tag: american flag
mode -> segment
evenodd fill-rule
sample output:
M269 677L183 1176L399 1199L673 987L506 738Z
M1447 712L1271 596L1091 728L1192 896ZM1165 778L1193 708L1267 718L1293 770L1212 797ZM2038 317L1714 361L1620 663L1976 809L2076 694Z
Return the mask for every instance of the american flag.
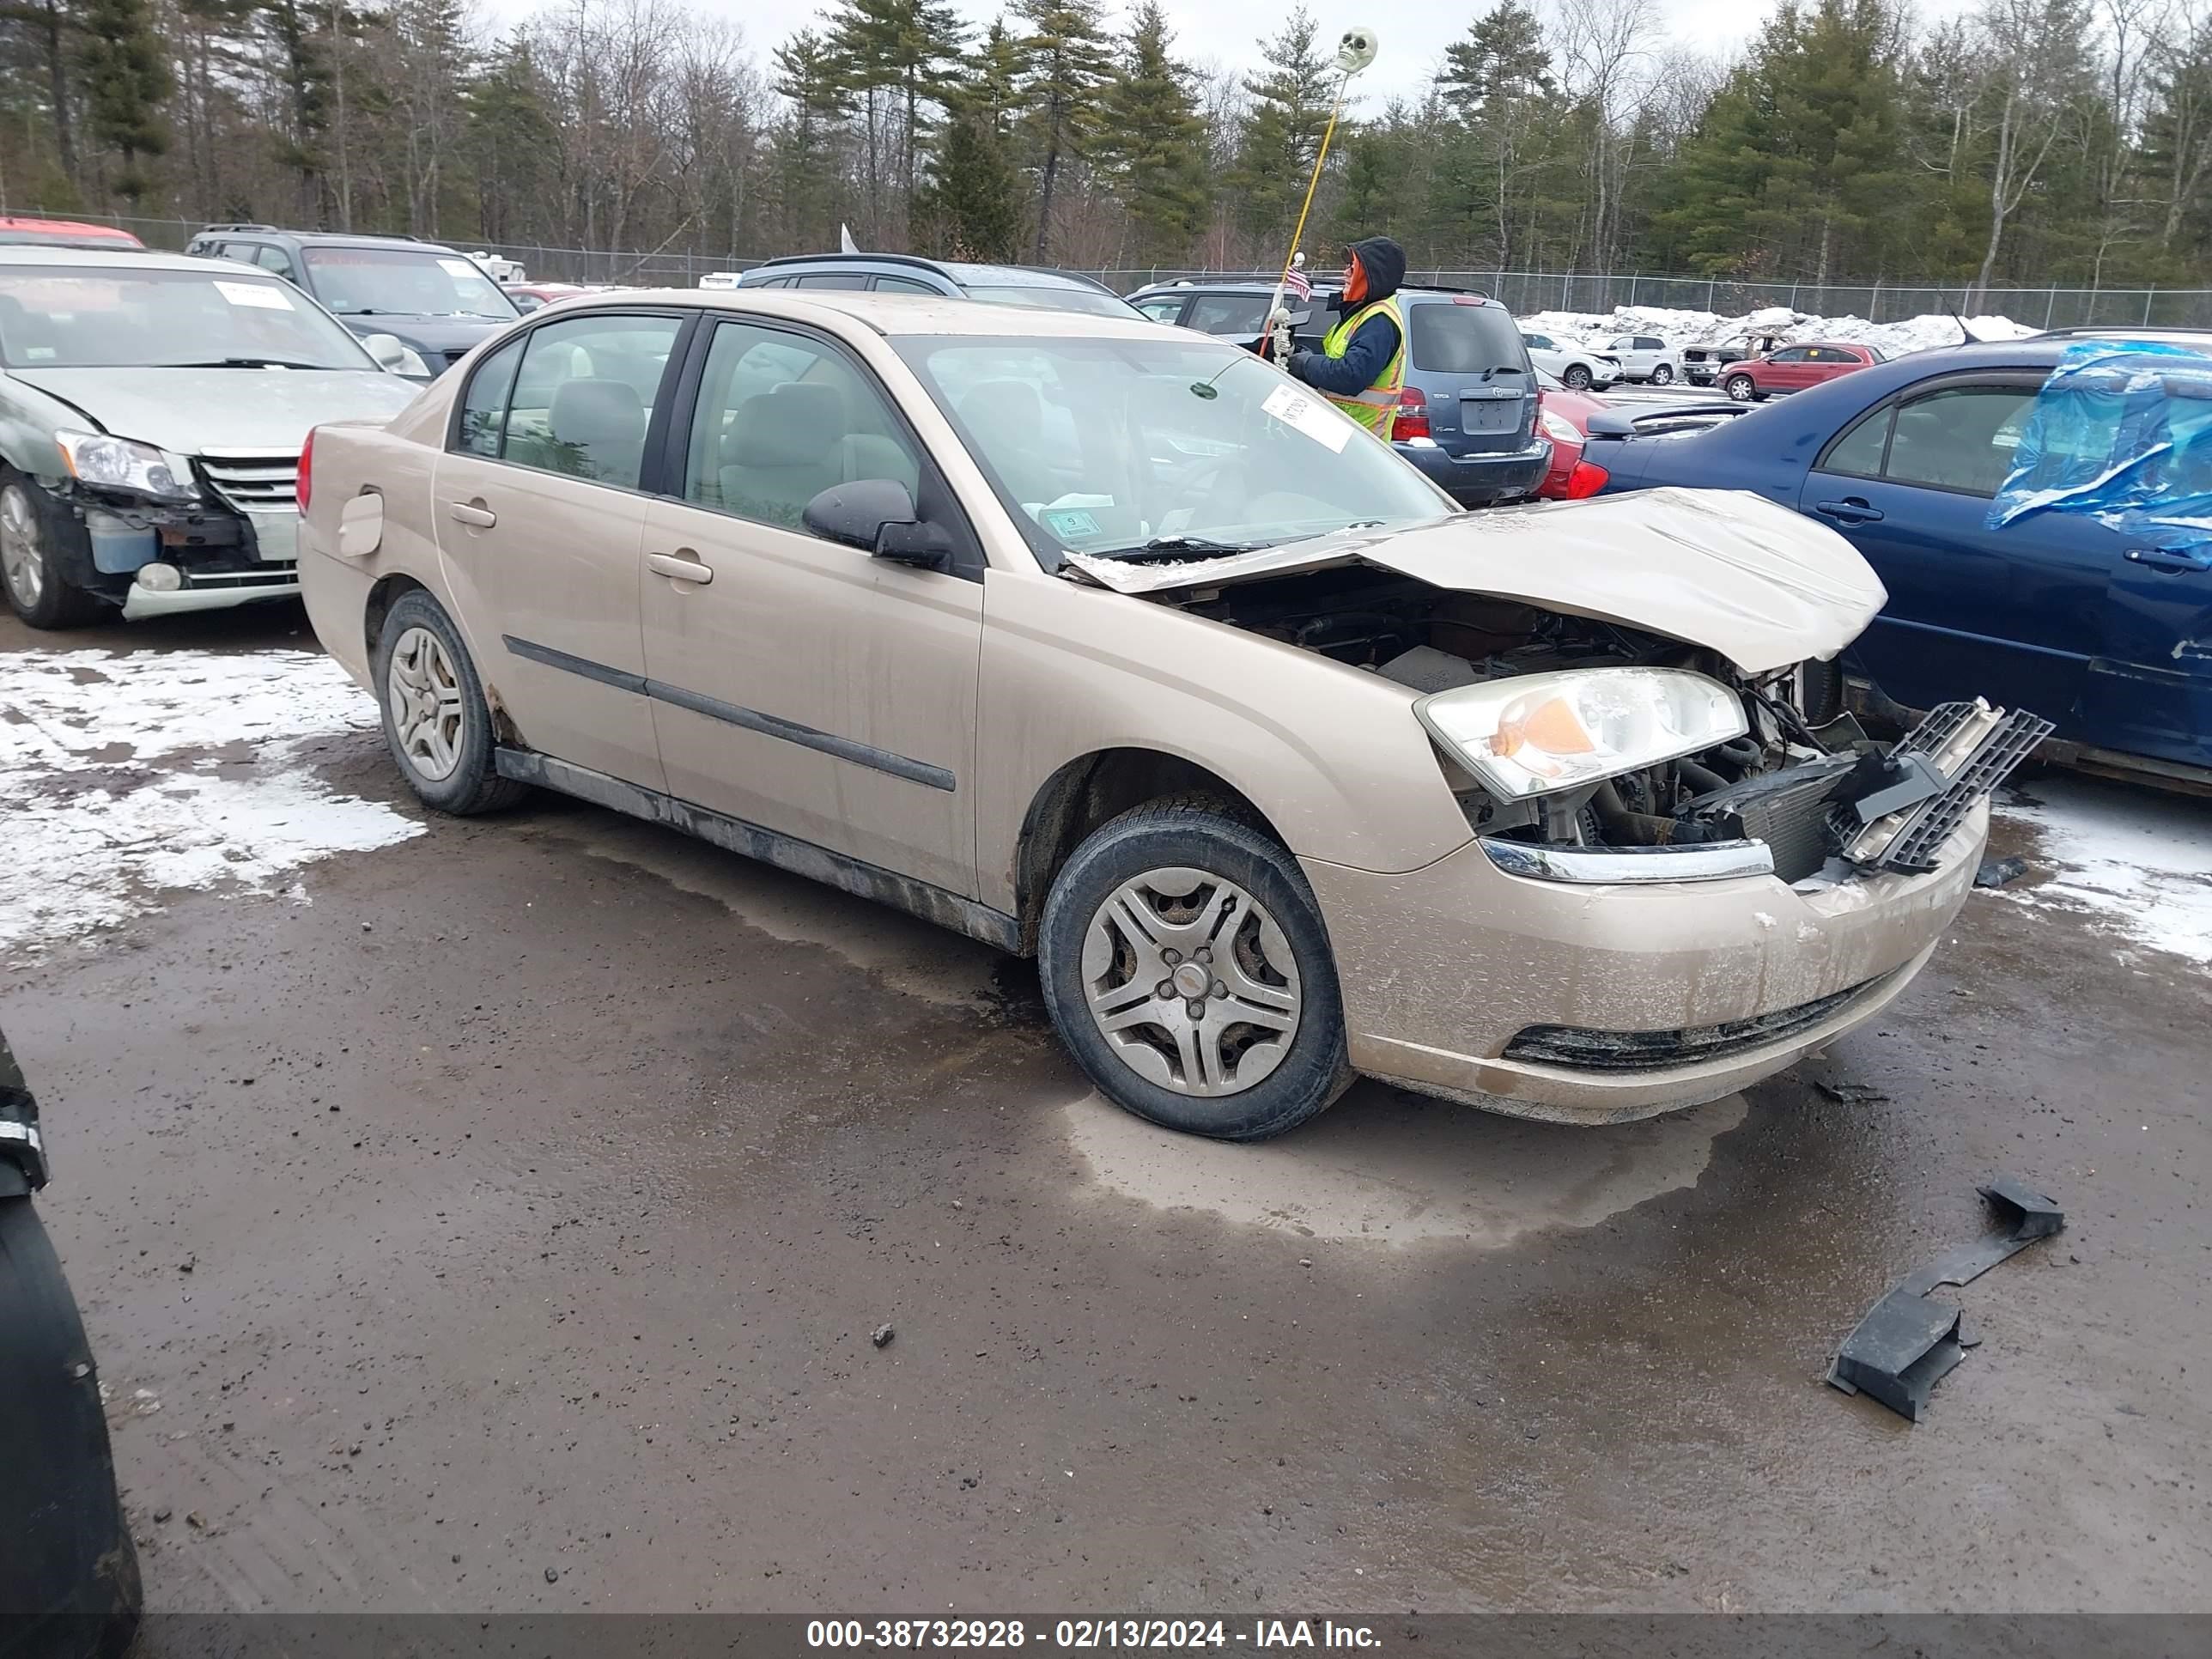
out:
M1310 300L1313 286L1302 268L1294 264L1284 280L1285 295L1302 301Z

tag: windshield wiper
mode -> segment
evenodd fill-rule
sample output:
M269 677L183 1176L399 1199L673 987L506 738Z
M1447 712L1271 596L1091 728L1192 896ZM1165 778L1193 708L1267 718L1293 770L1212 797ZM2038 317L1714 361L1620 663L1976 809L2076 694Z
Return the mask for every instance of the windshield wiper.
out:
M331 367L328 365L264 356L230 356L217 359L178 363L165 363L153 366L165 368L265 368L316 370Z
M1127 560L1185 555L1224 556L1257 550L1273 544L1263 541L1237 542L1221 541L1198 536L1170 535L1154 538L1139 546L1099 551L1094 556Z

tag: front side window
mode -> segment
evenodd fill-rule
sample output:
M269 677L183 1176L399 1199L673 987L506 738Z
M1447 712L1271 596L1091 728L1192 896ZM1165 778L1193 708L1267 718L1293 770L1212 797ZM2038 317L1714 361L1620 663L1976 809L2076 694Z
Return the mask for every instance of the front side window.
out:
M355 337L289 286L270 275L204 268L174 270L118 265L88 268L12 265L0 271L0 350L9 366L26 369L79 368L265 368L362 370L377 367Z
M1150 319L1166 323L1175 323L1182 313L1185 301L1180 297L1164 297L1147 300L1138 305L1136 308Z
M1782 349L1771 353L1767 360L1771 362L1779 364L1797 363L1810 361L1812 349L1798 347Z
M907 337L892 342L958 431L1042 562L1055 568L1066 553L1182 555L1304 540L1357 526L1405 524L1437 518L1452 510L1437 491L1388 447L1244 350L1187 334L1128 340L1047 337Z
M292 280L295 276L294 267L289 258L283 249L270 245L261 245L256 254L256 262L264 268L288 280Z
M1523 335L1524 343L1530 348L1539 349L1555 349L1552 339L1548 336L1533 335Z
M725 323L718 325L703 368L685 469L684 498L697 505L780 528L801 529L805 507L820 492L840 483L882 478L897 482L920 495L920 456L872 379L839 349L811 337L747 324Z
M1956 386L1942 389L1899 406L1890 439L1885 475L1893 482L1924 485L1985 497L1994 496L2007 477L2034 391L2023 385Z
M639 488L647 426L681 323L672 317L590 314L548 324L527 334L515 378L499 454L508 462L624 489Z
M452 316L505 321L520 313L484 270L465 258L430 249L337 246L308 248L302 253L316 295L338 315Z

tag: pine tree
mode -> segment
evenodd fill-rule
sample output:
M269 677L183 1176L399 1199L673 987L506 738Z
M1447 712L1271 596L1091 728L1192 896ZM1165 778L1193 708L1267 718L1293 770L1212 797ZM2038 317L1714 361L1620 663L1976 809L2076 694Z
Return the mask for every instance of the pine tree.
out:
M821 241L834 234L833 218L842 177L839 155L845 131L846 93L839 77L839 58L823 34L803 29L790 36L773 54L774 90L791 105L790 115L775 137L771 166L786 240L795 246Z
M1038 220L1033 257L1041 264L1048 258L1054 195L1063 162L1072 155L1080 155L1094 124L1100 94L1110 74L1111 62L1099 0L1018 0L1016 14L1029 27L1021 44L1029 61L1022 90L1030 106L1040 156Z
M116 192L128 199L135 209L149 185L137 166L141 156L159 156L167 149L167 131L159 109L174 88L167 59L141 0L88 0L83 20L87 40L82 53L82 72L89 109L91 137L120 152L123 167L113 181Z
M988 109L978 105L958 106L950 120L932 178L916 200L916 219L941 253L956 258L1006 264L1018 258L1023 227L1019 182L1009 141Z
M1232 180L1244 229L1261 238L1286 237L1293 228L1329 118L1338 86L1328 60L1316 48L1317 25L1302 4L1291 15L1279 35L1261 43L1266 70L1246 79L1243 87L1251 101L1239 139L1238 159Z
M899 119L897 154L903 208L911 214L919 174L920 155L934 108L944 102L952 84L954 72L966 43L966 27L951 0L842 0L842 9L832 21L830 37L842 80L850 89L866 94L884 90L894 96Z
M1455 112L1463 117L1477 117L1510 100L1552 94L1554 89L1550 58L1536 15L1519 0L1502 0L1493 9L1474 21L1464 38L1449 46L1436 85Z
M1132 17L1116 74L1102 99L1098 155L1133 222L1139 228L1145 252L1184 252L1204 225L1207 204L1204 124L1192 86L1190 70L1171 55L1172 33L1158 0L1143 0Z
M1555 92L1551 61L1536 15L1517 0L1504 0L1472 23L1466 36L1449 47L1434 87L1447 118L1435 125L1433 143L1443 164L1436 169L1426 197L1429 226L1457 246L1486 244L1490 259L1503 266L1522 253L1523 220L1534 212L1525 200Z
M549 188L544 161L553 143L554 125L527 37L519 33L495 50L484 70L466 90L465 106L477 201L479 233L491 241L517 241L530 210Z

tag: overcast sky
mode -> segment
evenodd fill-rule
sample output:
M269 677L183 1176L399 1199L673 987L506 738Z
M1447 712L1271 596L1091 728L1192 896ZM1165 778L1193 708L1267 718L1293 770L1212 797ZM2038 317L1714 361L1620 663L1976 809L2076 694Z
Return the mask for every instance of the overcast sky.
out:
M1444 49L1487 4L1441 4L1424 0L1308 0L1327 41L1357 22L1377 30L1382 49L1376 64L1355 84L1370 108L1395 94L1413 92L1425 84ZM1248 0L1165 0L1183 57L1241 66L1257 60L1253 19L1279 15L1277 8L1252 6ZM1747 41L1774 9L1777 0L1656 0L1673 41L1725 57ZM741 23L755 52L763 56L795 28L817 24L829 8L823 0L678 0L701 11L726 15ZM497 22L511 22L563 0L484 0L489 15ZM987 22L1002 9L997 0L955 0L978 25ZM1959 10L1968 0L1918 0L1923 16ZM1108 0L1109 12L1118 15L1125 7Z

